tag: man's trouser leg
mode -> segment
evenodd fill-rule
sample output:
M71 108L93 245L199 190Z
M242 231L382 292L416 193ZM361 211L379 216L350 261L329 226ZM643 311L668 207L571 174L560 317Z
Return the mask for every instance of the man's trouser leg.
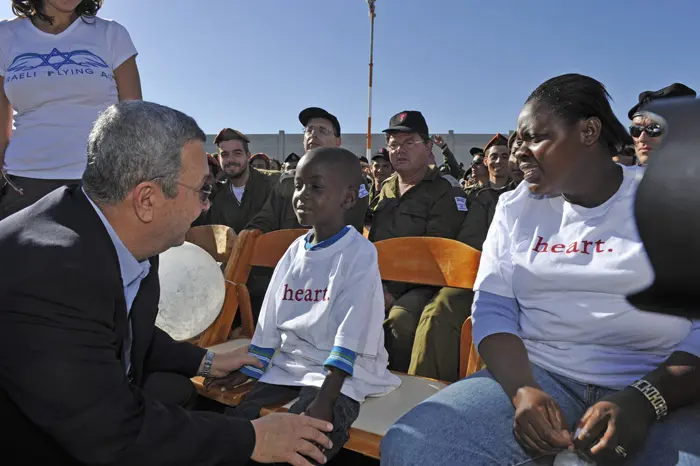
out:
M389 357L389 368L396 371L408 372L415 333L424 308L434 295L437 289L431 287L417 287L408 291L395 300L384 323L385 333L385 344Z
M473 297L473 291L453 288L442 288L435 297L425 308L421 316L417 329L413 346L410 366L408 372L410 374L451 382L459 380L459 356L461 332L461 328L466 319L470 316Z

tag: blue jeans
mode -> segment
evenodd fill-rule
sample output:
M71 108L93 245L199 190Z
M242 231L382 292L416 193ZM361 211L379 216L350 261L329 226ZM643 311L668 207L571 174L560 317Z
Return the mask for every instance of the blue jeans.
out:
M513 434L514 407L504 391L487 370L483 370L436 393L401 418L390 429L381 444L381 464L386 466L437 465L465 465L474 466L497 465L552 465L554 456L531 458L518 444ZM624 466L700 466L700 403L674 411L652 426L642 449L624 462ZM540 386L558 402L572 432L575 425L589 407L615 390L584 384L553 374L533 365L533 376Z

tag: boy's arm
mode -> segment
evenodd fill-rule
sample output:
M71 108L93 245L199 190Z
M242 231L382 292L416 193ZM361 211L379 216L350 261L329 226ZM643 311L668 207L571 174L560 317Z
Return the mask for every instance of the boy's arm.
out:
M350 376L348 373L335 367L328 367L329 371L323 383L321 388L315 398L305 410L305 415L333 423L333 409L336 401L341 392L344 381L346 377Z

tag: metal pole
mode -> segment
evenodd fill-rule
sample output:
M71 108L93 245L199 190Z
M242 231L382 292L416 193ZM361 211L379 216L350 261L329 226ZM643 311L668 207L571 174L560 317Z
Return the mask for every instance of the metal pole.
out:
M371 126L372 104L372 94L373 72L373 54L374 32L375 6L376 0L367 0L370 11L369 15L371 20L370 41L369 79L368 96L368 118L367 137L366 156L368 160L371 160L372 154L372 130Z

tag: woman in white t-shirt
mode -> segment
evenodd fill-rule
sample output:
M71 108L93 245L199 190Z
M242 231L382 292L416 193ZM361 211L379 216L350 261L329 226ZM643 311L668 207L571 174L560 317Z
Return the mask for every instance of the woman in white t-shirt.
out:
M636 189L645 169L638 167L624 167L611 161L616 147L625 140L625 130L612 112L604 86L590 77L573 74L556 77L540 85L527 100L518 120L516 152L525 179L516 190L501 196L486 240L475 285L473 339L488 368L441 391L412 410L392 427L382 443L382 465L499 465L552 464L557 453L570 449L601 464L700 466L700 321L639 311L629 304L625 296L647 287L653 281L653 271L637 231L633 211Z
M79 181L86 166L86 140L95 120L104 109L120 101L141 99L141 86L136 61L137 52L126 29L116 22L102 19L96 16L104 0L12 0L12 6L17 18L0 22L0 164L3 174L0 180L0 219L26 207L58 187Z

